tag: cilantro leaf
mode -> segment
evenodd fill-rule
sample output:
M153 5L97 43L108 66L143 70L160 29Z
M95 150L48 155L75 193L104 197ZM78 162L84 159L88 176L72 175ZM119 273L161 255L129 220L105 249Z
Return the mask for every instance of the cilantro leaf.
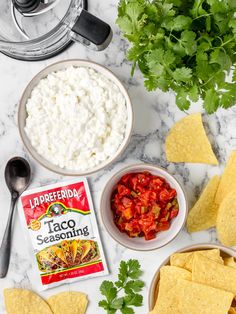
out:
M143 299L142 295L138 294L133 294L133 293L131 294L127 294L129 295L125 296L124 301L126 306L134 306L138 307L142 306Z
M174 53L168 50L168 51L165 52L163 58L163 64L166 66L170 67L170 65L172 65L175 61L175 57Z
M217 93L214 89L210 89L206 91L206 95L204 99L204 106L206 110L208 113L212 113L215 112L216 108L218 108L219 104L219 97Z
M127 275L128 273L128 277L130 277L132 279L138 279L142 273L141 269L139 268L141 267L139 262L138 261L138 260L131 259L129 260L128 260L127 264L128 270Z
M211 12L215 14L220 13L220 14L224 13L228 13L230 9L230 8L227 3L228 2L223 2L222 0L222 2L214 0L207 0L207 3L211 5L210 9L210 13Z
M188 93L188 95L191 101L196 102L197 102L199 98L199 94L198 89L196 85L193 85L193 86L189 88Z
M232 18L229 23L229 27L232 28L234 33L236 33L236 18Z
M99 307L101 307L105 310L106 310L108 314L114 314L116 311L116 309L111 309L109 303L107 301L103 300L99 302Z
M180 68L177 68L173 73L173 78L178 82L188 82L190 78L191 80L192 74L192 70L188 68L184 67Z
M187 17L183 15L179 15L173 20L172 18L173 22L173 25L172 30L174 30L178 31L188 29L192 22L192 19L189 17Z
M126 283L125 292L128 293L136 292L140 292L144 286L144 282L140 280L131 280Z
M119 273L118 276L119 280L123 285L125 281L126 281L128 277L128 267L125 261L121 261L119 269Z
M101 284L100 289L100 291L102 295L103 295L107 298L108 302L111 302L115 297L116 299L117 293L117 289L114 285L113 282L109 281L105 281Z
M134 310L132 308L128 307L125 307L121 309L121 313L124 314L135 314Z
M182 110L188 110L190 106L190 102L187 98L188 94L186 89L185 91L185 88L178 88L177 90L176 99L176 103L178 107Z
M220 89L218 92L218 93L220 96L220 106L226 109L232 107L236 102L236 83L228 83L226 82L220 85Z
M181 33L180 44L183 48L184 46L187 55L191 55L195 53L197 48L195 40L196 36L196 34L192 31L186 30Z
M127 6L126 7L126 13L130 18L131 20L134 24L138 22L137 21L140 15L144 12L144 8L140 3L136 2L128 2Z
M118 25L122 30L124 33L128 34L132 34L133 30L134 30L132 21L130 20L128 16L127 16L120 18L118 17L116 21Z
M112 301L111 306L112 309L121 309L123 305L124 301L124 299L122 296L121 298L117 298Z
M224 50L216 49L211 53L210 58L210 63L216 63L220 65L222 69L226 69L224 70L229 71L230 67L231 67L232 63L231 59Z
M99 301L99 307L103 307L105 310L109 310L109 304L106 300L103 300Z

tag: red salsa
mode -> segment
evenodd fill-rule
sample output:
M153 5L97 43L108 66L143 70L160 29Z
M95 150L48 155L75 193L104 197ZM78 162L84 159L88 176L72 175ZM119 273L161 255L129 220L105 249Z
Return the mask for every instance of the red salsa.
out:
M114 216L115 223L121 232L125 232L131 237L143 237L147 240L155 238L157 233L161 231L167 230L170 228L171 220L178 215L179 209L176 190L169 185L164 178L157 176L145 171L146 172L132 173L124 175L119 181L112 195L111 202L111 206Z

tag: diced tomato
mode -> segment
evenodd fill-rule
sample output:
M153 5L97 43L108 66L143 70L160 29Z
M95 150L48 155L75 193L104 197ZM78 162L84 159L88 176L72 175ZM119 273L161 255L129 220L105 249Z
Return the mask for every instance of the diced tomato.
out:
M149 206L152 201L156 201L157 199L157 194L153 191L148 190L143 193L142 192L139 196L139 200L140 199L143 206Z
M169 194L171 199L175 198L177 195L177 193L175 189L171 189Z
M122 216L122 217L128 220L130 220L133 216L133 212L131 208L132 207L128 208L127 208L123 211Z
M179 209L175 208L171 210L170 217L171 220L178 215L179 211Z
M150 240L155 238L156 236L156 232L154 231L152 231L147 234L145 234L145 240Z
M154 178L150 183L150 185L152 189L156 189L159 190L163 184L164 183L163 180L162 180L159 178Z
M137 175L138 181L141 186L146 186L148 185L150 181L150 177L145 173L140 173L138 174Z
M157 232L161 231L165 231L169 229L170 227L170 223L168 222L161 222L157 225L156 230Z
M118 204L120 205L113 207L113 212L114 210L116 214L120 216L122 216L122 214L125 209L125 208L122 204Z
M114 221L121 232L126 232L131 237L139 237L144 236L146 240L150 240L156 237L157 232L168 230L172 219L177 216L179 211L178 206L178 202L176 196L176 192L162 177L155 176L148 172L144 172L140 173L131 173L124 175L118 183L116 188L112 194L111 201L111 208L114 214Z
M117 226L118 226L120 231L125 231L125 228L126 224L123 219L122 217L119 217L117 221L116 222Z
M170 191L165 188L165 189L162 190L159 195L159 198L161 202L166 202L172 199L176 196L176 191L174 190L170 190Z
M135 202L134 209L135 215L134 213L135 218L136 216L139 217L141 213L141 210L142 206L141 202Z
M137 191L137 188L138 180L136 176L132 177L131 177L129 181L130 183L130 185L133 191Z
M131 178L131 174L127 174L123 176L122 177L120 180L120 182L124 182L122 183L127 184L130 178Z
M132 200L131 199L127 197L123 197L121 200L122 204L125 208L128 208L132 206Z
M118 190L118 194L121 196L130 196L131 194L131 190L124 185L123 184L119 184L117 188Z
M131 222L126 223L125 228L126 232L127 230L129 234L131 231L132 233L136 233L140 234L141 230L140 225L139 227L138 220L137 222L134 218Z

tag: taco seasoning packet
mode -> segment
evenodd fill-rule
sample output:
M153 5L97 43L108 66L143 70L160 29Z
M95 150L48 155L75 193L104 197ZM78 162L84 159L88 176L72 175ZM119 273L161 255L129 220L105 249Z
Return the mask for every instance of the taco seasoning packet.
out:
M19 209L21 218L31 240L36 268L41 280L42 289L46 289L58 285L88 278L100 276L108 274L108 270L101 243L91 197L87 181L86 179L62 183L58 183L26 191L21 195Z

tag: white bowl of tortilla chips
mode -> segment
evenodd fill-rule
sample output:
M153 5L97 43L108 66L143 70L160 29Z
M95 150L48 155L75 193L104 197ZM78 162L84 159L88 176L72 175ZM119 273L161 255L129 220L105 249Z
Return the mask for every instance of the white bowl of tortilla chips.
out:
M236 304L234 298L236 294L236 251L231 248L215 244L198 244L200 245L189 246L182 249L173 254L167 259L163 263L157 270L152 281L149 292L149 314L168 314L173 313L190 314L224 314L228 313L232 314L236 313Z

